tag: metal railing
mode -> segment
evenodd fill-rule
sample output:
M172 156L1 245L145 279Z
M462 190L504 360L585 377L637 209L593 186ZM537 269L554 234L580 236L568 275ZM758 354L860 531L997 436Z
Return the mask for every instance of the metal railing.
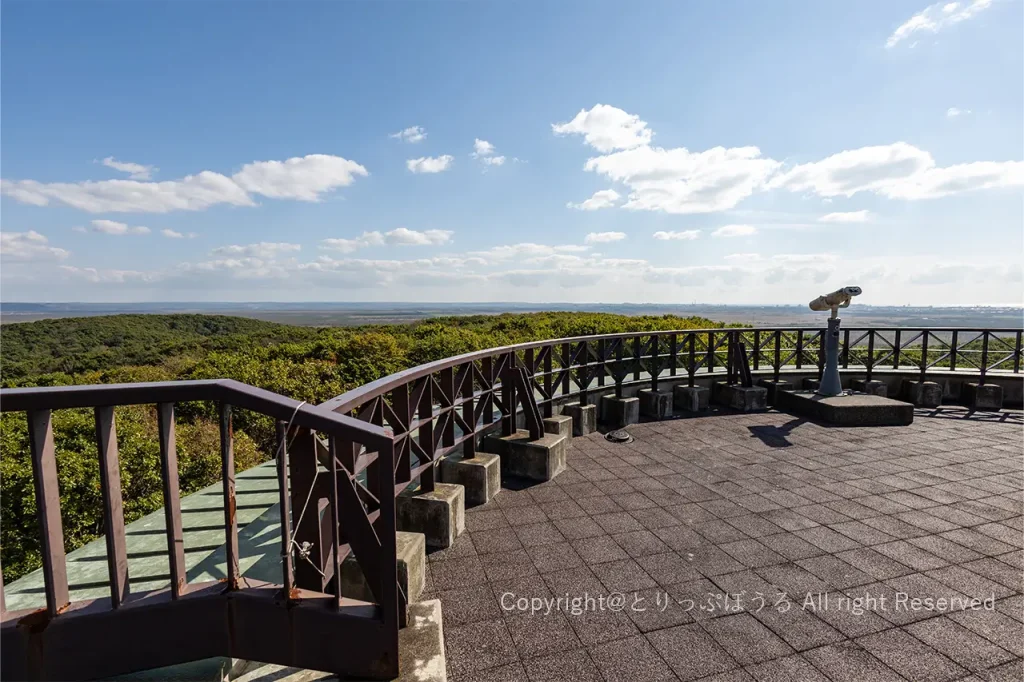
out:
M322 403L320 407L389 429L394 438L396 489L417 482L423 491L432 490L440 461L455 452L473 458L480 435L499 429L507 436L515 429L517 408L524 400L517 376L523 373L542 416L553 416L555 404L575 400L586 402L590 393L612 391L621 397L624 386L637 384L657 390L661 381L684 381L691 385L705 376L719 376L732 384L738 380L735 359L741 352L754 373L778 379L788 371L812 369L820 375L824 365L824 328L733 328L627 333L548 340L474 352L422 365L381 379ZM881 369L910 371L922 378L941 369L971 373L983 384L990 375L1021 375L1022 329L911 328L853 327L844 330L840 351L842 369L862 372L869 379Z
M231 380L15 389L0 391L0 410L26 413L41 542L46 609L2 612L0 643L4 679L77 679L102 677L217 656L226 656L332 672L388 679L397 675L400 594L397 584L392 438L381 429ZM52 410L93 408L95 415L110 593L109 599L70 600L61 518ZM190 585L186 577L175 433L175 402L212 401L219 407L226 564L224 580ZM170 585L165 590L130 592L114 407L137 404L156 404ZM281 528L281 581L274 585L239 576L232 410L249 410L277 420L277 467ZM341 597L339 564L353 551L377 602L367 603ZM318 564L333 568L322 582L310 585L295 568L302 537L314 523L317 528ZM327 438L327 452L341 452L355 443L372 452L377 463L370 487L359 482L361 469L343 457L317 458L324 446L314 432ZM301 500L310 498L311 479L317 479L317 497L327 499L329 524L321 524L319 513L299 524ZM323 646L324 637L345 645ZM333 595L325 589L333 577ZM323 462L326 476L316 476Z
M822 371L824 360L822 328L784 328L688 330L612 334L532 342L470 353L426 364L378 380L313 407L232 380L0 390L0 410L27 412L40 529L42 533L47 608L43 611L2 613L2 661L5 678L65 678L105 676L214 656L229 656L345 674L387 677L397 674L397 634L405 597L396 585L395 495L411 486L432 491L441 461L448 456L474 457L480 437L492 431L512 434L521 409L532 432L539 436L539 418L553 416L557 404L640 386L655 389L669 381L689 384L710 378L736 383L740 367L776 379L791 371ZM71 408L95 408L111 594L109 599L69 602L50 411ZM174 440L174 402L213 401L219 404L228 571L225 581L192 585L185 583ZM972 377L1021 376L1021 329L853 328L844 330L840 351L842 368L865 375L897 369L922 378L941 370ZM166 591L129 593L113 406L157 404L171 586ZM280 492L282 581L274 585L238 577L231 418L232 408L250 410L277 419L278 480ZM369 604L340 597L340 561L353 552L378 603ZM326 635L338 644L320 645Z

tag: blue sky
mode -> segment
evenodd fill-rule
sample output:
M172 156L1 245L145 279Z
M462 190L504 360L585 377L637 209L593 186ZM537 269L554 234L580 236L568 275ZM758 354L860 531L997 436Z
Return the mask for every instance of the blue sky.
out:
M860 284L865 304L1020 303L1024 172L1024 4L1018 0L839 2L598 3L400 2L10 2L2 4L0 192L2 300L162 301L177 300L496 301L799 303L840 285Z

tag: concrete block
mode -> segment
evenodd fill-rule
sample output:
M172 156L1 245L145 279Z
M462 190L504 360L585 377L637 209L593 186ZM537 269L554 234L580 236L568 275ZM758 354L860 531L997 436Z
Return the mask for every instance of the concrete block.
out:
M531 440L527 430L518 430L515 434L508 436L489 436L484 439L484 449L500 456L502 475L519 477L540 481L551 480L566 468L566 453L569 440L565 437L554 434L545 434L541 439Z
M469 459L448 457L441 461L441 478L443 482L462 485L465 491L465 502L471 506L485 504L501 490L500 471L500 459L497 455L485 453L476 453L475 457Z
M417 601L424 590L425 584L426 547L424 534L398 531L396 535L396 544L398 563L398 582L410 603ZM351 554L342 562L340 571L342 596L372 603L376 601L355 555Z
M601 401L601 410L603 421L612 428L621 428L639 422L639 399L635 397L627 398L618 398L614 396L602 396Z
M962 389L962 396L964 404L974 410L989 411L998 411L1002 409L1003 399L1003 386L992 384L964 383Z
M676 410L691 412L696 412L707 410L709 406L710 390L707 388L696 386L686 386L676 385L673 390L673 403Z
M565 415L561 415L542 419L544 432L550 434L565 436L567 440L571 440L573 433L573 420L571 416Z
M888 388L885 382L874 380L856 379L851 382L851 389L855 392L882 397L887 397Z
M937 382L923 381L917 381L904 379L901 386L903 399L918 407L937 407L941 405L942 395L942 388Z
M761 386L744 387L739 385L731 385L725 382L714 382L712 392L712 398L717 403L739 411L747 412L767 409L767 397L768 389Z
M810 417L831 424L841 426L895 426L908 425L913 422L914 410L912 404L873 395L856 394L836 396L822 396L809 391L783 391L778 394L777 408L797 415Z
M465 493L462 485L443 483L435 483L434 491L421 493L405 491L396 497L396 513L398 530L424 534L427 547L441 549L449 547L465 528Z
M670 391L657 391L650 389L642 389L638 392L639 406L640 413L645 416L656 420L660 420L672 417L673 395Z
M802 382L802 389L812 391L817 391L821 383L820 379L814 378L804 378Z
M594 405L581 405L578 403L570 403L562 407L562 415L572 417L572 435L575 437L583 436L597 431L597 407Z
M767 389L767 404L775 405L777 391L791 391L794 387L792 383L786 380L762 379L758 383L759 386Z

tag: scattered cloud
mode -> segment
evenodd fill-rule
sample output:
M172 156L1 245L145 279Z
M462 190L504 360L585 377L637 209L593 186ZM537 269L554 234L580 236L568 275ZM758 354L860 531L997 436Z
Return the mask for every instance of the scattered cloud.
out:
M37 232L31 230L26 232L0 232L0 256L4 261L25 262L56 260L63 260L69 256L70 252L64 249L50 246L47 237Z
M484 157L492 155L495 153L495 148L493 144L485 140L474 138L474 151L471 155L475 158L480 157Z
M283 254L298 252L301 248L300 244L277 242L261 242L247 245L229 245L215 248L211 251L211 255L234 256L264 259L271 259Z
M129 162L122 162L116 160L111 156L105 158L101 161L102 165L124 173L128 173L131 180L149 180L158 169L150 165L145 165Z
M654 239L666 241L671 240L694 240L698 238L700 234L700 230L688 230L684 231L657 231L652 235Z
M626 239L626 234L622 232L612 232L592 232L587 234L584 239L584 244L607 243L619 241Z
M483 251L469 252L469 257L478 259L483 262L499 261L513 259L528 259L585 252L589 250L589 246L573 244L549 246L532 243L517 243L519 244L497 246Z
M558 135L582 134L586 143L603 153L648 145L652 139L653 133L639 117L609 105L597 104L588 111L583 109L569 122L551 125L553 132Z
M769 185L794 191L809 191L824 197L851 196L859 192L868 191L889 198L914 200L940 197L973 190L1024 185L1024 162L1019 161L966 163L939 168L929 153L904 142L898 142L891 145L864 147L835 154L820 161L798 165L774 178Z
M191 239L196 237L198 235L194 232L183 233L170 229L161 229L160 233L165 237L170 238L178 239L187 238Z
M592 197L580 203L567 202L567 207L582 210L589 211L612 207L620 198L619 193L612 189L596 191Z
M443 155L438 157L422 157L415 159L409 159L406 163L408 170L414 173L437 173L442 172L450 168L455 158L450 155Z
M504 164L506 157L504 156L492 156L490 157L484 157L480 159L485 165L494 166L500 166Z
M948 27L969 19L975 16L992 5L992 0L963 0L962 2L954 1L941 1L929 6L903 23L891 34L886 43L886 48L891 48L913 35L920 32L937 33Z
M254 206L255 202L251 194L257 194L271 198L316 201L325 193L351 184L357 176L367 176L367 170L359 164L337 156L315 154L279 161L258 161L244 165L239 172L230 177L211 171L205 171L176 180L156 182L125 180L90 181L74 183L44 183L32 180L0 180L0 192L22 203L44 207L52 201L88 212L141 212L162 213L178 210L200 211L216 205Z
M400 227L385 233L378 231L367 231L355 238L329 238L321 241L321 249L338 251L342 253L350 253L362 248L377 246L407 246L442 245L450 242L454 232L449 230L431 230L421 231L411 230L404 227Z
M871 219L872 215L869 210L860 210L849 212L834 212L823 215L819 218L819 222L846 223L863 223L867 222Z
M130 226L124 223L104 219L91 221L93 231L111 235L122 235L133 234L137 235L148 234L151 232L150 228L143 226Z
M968 109L960 109L956 107L950 107L946 112L947 118L956 118L963 115L968 115L972 113L972 110Z
M758 230L755 226L740 224L731 224L720 227L712 232L712 237L723 238L728 238L748 236L756 234Z
M302 157L296 157L283 161L264 161L247 164L232 177L238 185L247 192L277 199L292 199L306 201L319 201L322 194L337 188L350 185L357 176L368 176L367 170L358 163L340 157L321 154L313 154Z
M762 259L761 255L757 253L735 253L724 256L724 259L728 261L741 262L757 262Z
M413 126L389 135L390 138L402 140L409 143L417 143L423 140L428 135L421 126Z

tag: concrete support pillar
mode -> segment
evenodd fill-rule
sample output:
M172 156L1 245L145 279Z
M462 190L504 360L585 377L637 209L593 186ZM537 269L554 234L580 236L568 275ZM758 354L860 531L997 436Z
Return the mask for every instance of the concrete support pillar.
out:
M466 504L473 506L485 504L501 490L500 469L500 460L497 455L485 453L477 453L473 458L467 459L449 457L442 460L441 465L441 477L444 482L464 486Z
M793 384L787 380L761 379L758 383L759 387L764 387L767 391L767 403L771 405L775 405L777 391L782 390L793 390Z
M998 411L1002 409L1003 395L1002 386L994 384L965 383L962 388L964 404L973 410L988 411Z
M639 422L639 399L635 397L630 398L610 396L606 395L601 398L601 408L602 420L609 426L613 428L622 428Z
M821 383L820 379L814 378L804 378L802 382L802 386L804 390L811 391L817 391Z
M676 385L673 390L673 403L676 410L688 412L699 412L709 409L710 389L697 386L688 386Z
M717 382L713 384L712 397L716 402L735 410L746 412L763 410L767 408L767 389L761 386L745 387L738 385L731 385L725 382Z
M942 388L937 382L923 381L917 381L904 379L902 383L902 391L903 399L913 404L918 407L937 407L941 405L942 395Z
M888 387L884 382L877 380L856 379L851 382L851 387L853 391L882 397L887 397Z
M434 490L426 493L404 492L396 497L396 513L398 530L424 534L427 547L441 549L449 547L465 528L465 492L462 485L436 482Z
M571 416L565 415L553 416L542 420L544 432L546 433L565 437L569 442L573 436L573 420Z
M638 393L639 407L640 413L646 417L657 420L665 419L672 416L673 397L672 393L665 391L657 391L650 389L641 389Z
M541 439L531 440L528 431L518 430L510 436L489 436L484 439L484 449L500 456L501 473L506 476L511 476L540 481L551 480L565 469L569 438L555 434L545 434Z
M398 531L396 535L397 563L398 583L410 604L417 601L425 588L425 538L423 534ZM341 564L340 572L342 596L373 603L376 599L367 582L355 555L350 554ZM400 614L404 623L404 614Z
M582 405L578 403L571 403L566 405L562 406L562 415L571 417L572 421L572 436L577 437L584 436L597 430L597 407L594 405Z

